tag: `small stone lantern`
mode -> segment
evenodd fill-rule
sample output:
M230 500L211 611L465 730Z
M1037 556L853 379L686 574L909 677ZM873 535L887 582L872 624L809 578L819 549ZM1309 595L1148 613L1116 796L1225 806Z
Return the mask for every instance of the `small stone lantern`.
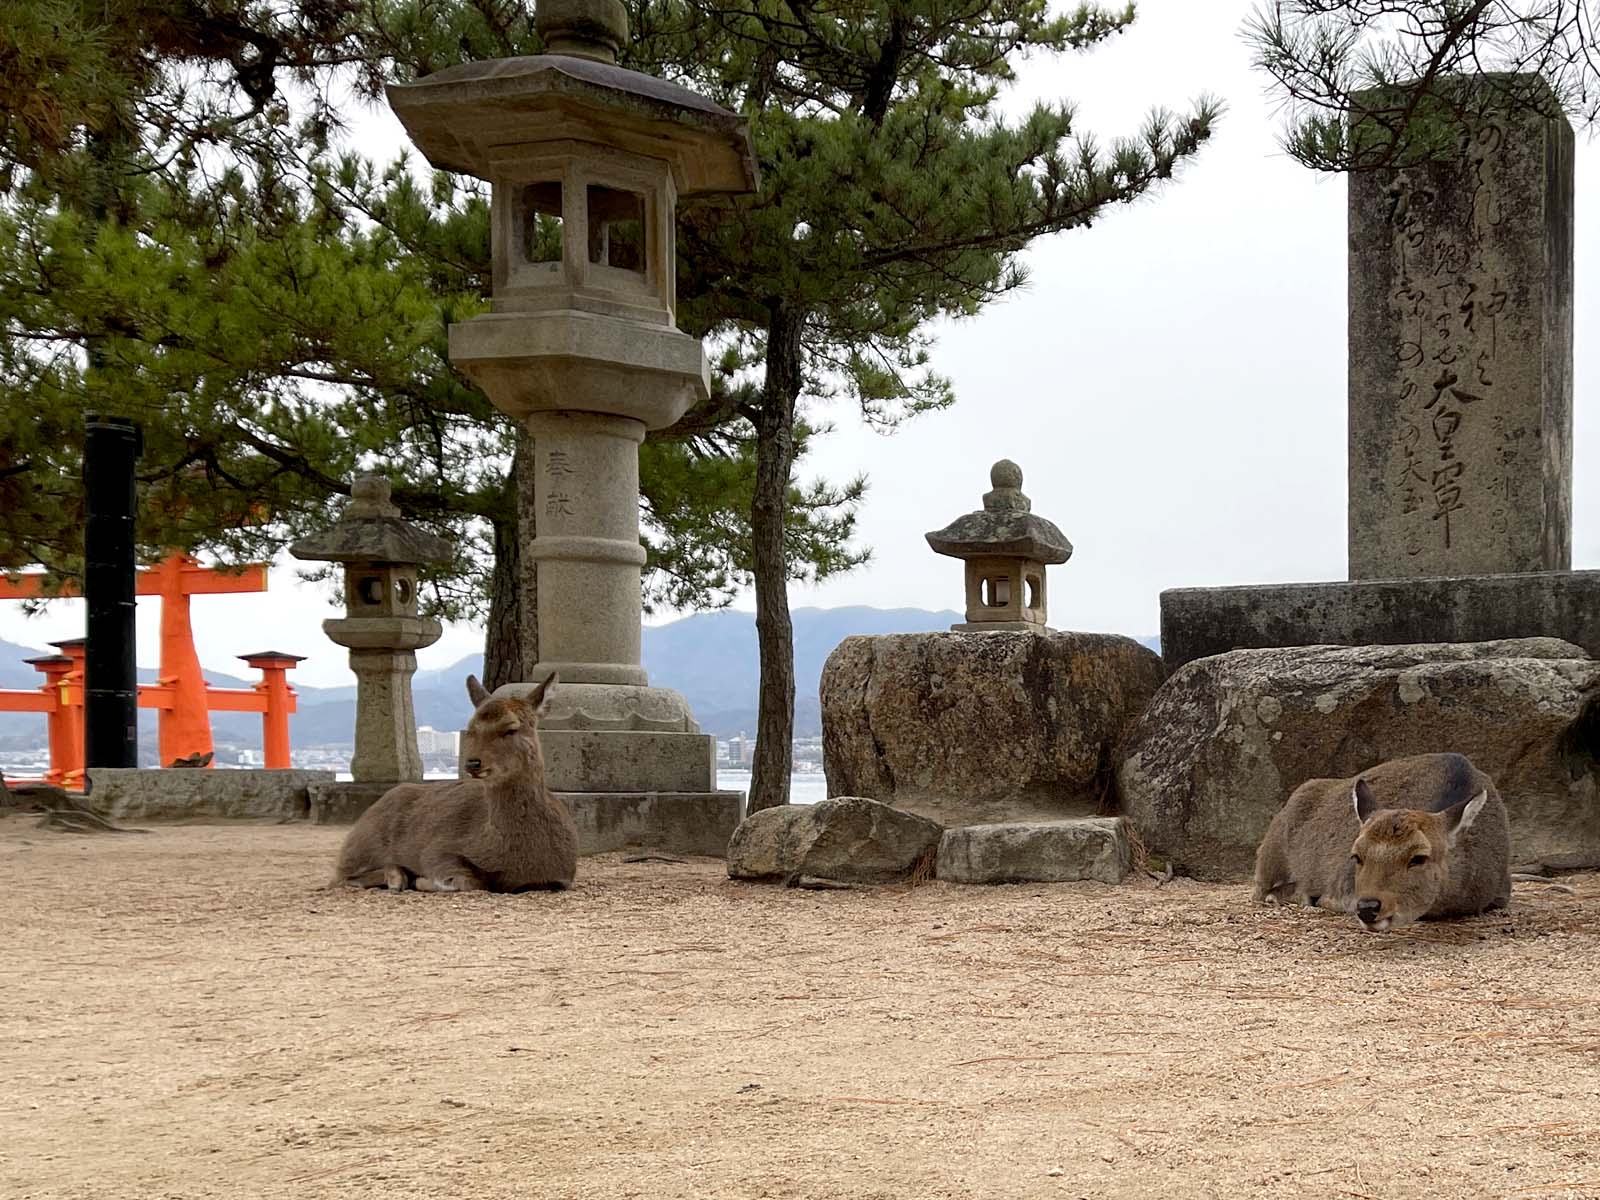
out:
M983 508L960 517L943 529L925 535L934 552L965 561L966 621L951 627L959 632L1014 631L1047 632L1045 566L1067 562L1074 549L1056 525L1031 513L1031 501L1021 492L1022 472L1016 463L1002 459L991 468L992 489L983 496Z
M347 617L325 621L322 628L333 641L350 649L349 663L358 680L355 746L350 771L355 782L388 784L422 779L423 767L417 744L411 680L416 668L415 650L433 644L442 635L439 621L417 615L417 569L420 564L448 561L454 552L450 543L407 522L390 499L390 482L376 475L357 478L351 487L351 500L340 520L328 532L301 539L289 547L292 556L304 560L337 562L344 565Z

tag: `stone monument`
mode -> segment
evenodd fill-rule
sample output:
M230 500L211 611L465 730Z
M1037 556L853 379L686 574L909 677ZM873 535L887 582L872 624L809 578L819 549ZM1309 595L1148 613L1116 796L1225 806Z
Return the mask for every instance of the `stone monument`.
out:
M1072 554L1072 546L1053 523L1031 514L1031 500L1022 492L1022 471L1013 461L1000 459L990 470L992 490L983 496L983 508L960 517L945 528L925 535L930 547L937 553L964 561L966 622L951 626L956 632L1013 631L1046 632L1047 613L1046 566L1065 563Z
M1565 117L1507 110L1478 103L1458 158L1351 175L1349 179L1349 582L1173 590L1162 595L1162 651L1169 668L1226 650L1319 644L1417 644L1553 635L1600 654L1600 572L1570 572L1573 213L1573 133ZM1451 86L1472 90L1483 83L1464 78Z
M1566 120L1520 111L1499 113L1474 125L1460 158L1393 171L1355 173L1349 177L1349 576L1351 580L1558 571L1570 569L1573 274L1573 133Z
M493 311L449 328L449 357L502 410L534 435L537 535L525 550L536 562L540 659L532 679L500 690L523 694L553 672L561 679L541 731L550 786L565 795L589 850L606 848L618 838L720 853L743 807L740 794L715 792L714 738L701 732L681 694L650 685L641 661L641 569L646 561L639 530L638 448L648 430L668 427L708 393L709 369L700 344L675 326L675 206L680 197L751 192L759 182L747 125L737 115L674 84L616 66L628 21L619 0L540 0L536 18L546 55L463 64L388 90L390 105L432 165L485 178L492 186Z
M440 622L417 613L418 566L448 560L454 555L450 543L407 522L392 501L389 480L369 474L353 481L350 501L338 522L329 531L293 542L289 553L302 560L335 562L343 565L346 617L325 620L322 627L331 640L348 649L350 666L358 681L351 784L320 784L311 789L311 817L318 822L351 819L396 783L422 780L423 766L417 743L411 681L416 669L415 650L434 644L442 634Z

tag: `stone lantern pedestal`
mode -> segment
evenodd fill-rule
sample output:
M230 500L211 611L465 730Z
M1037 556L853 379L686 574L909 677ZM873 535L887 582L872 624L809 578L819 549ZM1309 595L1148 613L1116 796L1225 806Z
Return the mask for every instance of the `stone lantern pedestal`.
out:
M534 439L537 536L523 550L536 562L540 659L532 679L500 689L501 694L525 693L554 672L561 679L541 728L549 785L568 800L587 851L635 841L719 854L742 808L742 796L715 791L715 739L701 732L681 694L651 686L641 662L641 571L646 559L639 531L638 448L648 431L668 427L708 393L709 373L701 345L675 327L675 205L680 196L750 192L758 180L747 128L738 115L674 84L616 66L628 23L619 0L540 0L536 18L548 54L465 64L387 90L390 104L423 154L437 167L475 175L492 183L493 311L450 327L450 359Z
M1128 637L1057 631L1047 627L1045 570L1068 559L1073 547L1054 524L1034 514L1015 462L995 462L981 508L926 536L932 550L964 561L966 618L947 632L848 637L828 657L820 681L824 765L830 797L866 797L944 825L934 865L938 879L962 883L1120 879L1130 866L1130 846L1107 780L1120 743L1164 680L1160 657Z
M318 822L350 821L396 783L421 781L424 769L418 748L411 681L416 669L415 651L437 641L443 629L437 620L417 614L417 567L451 558L451 544L406 522L390 499L389 482L369 475L353 482L350 503L339 522L329 532L295 541L289 552L301 560L338 562L344 566L347 616L324 621L323 628L332 641L349 649L349 664L358 681L351 783L315 784L311 790L311 817Z

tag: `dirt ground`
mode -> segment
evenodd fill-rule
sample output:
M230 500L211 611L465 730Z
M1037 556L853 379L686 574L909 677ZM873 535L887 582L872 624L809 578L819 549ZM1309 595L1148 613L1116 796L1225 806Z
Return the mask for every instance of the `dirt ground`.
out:
M42 832L21 816L0 821L0 862L10 929L0 967L0 1195L8 1197L776 1197L1600 1197L1600 876L1518 886L1509 913L1394 935L1363 934L1348 917L1252 907L1245 888L1187 883L803 891L730 883L719 864L584 860L574 892L513 897L322 891L341 831L307 826L163 826L146 835L92 837Z

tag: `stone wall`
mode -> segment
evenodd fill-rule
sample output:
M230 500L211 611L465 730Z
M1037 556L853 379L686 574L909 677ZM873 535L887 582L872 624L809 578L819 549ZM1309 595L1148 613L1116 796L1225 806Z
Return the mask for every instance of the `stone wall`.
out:
M139 769L93 768L89 773L92 787L84 802L96 812L112 820L141 821L210 818L245 819L281 819L305 817L310 809L309 786L334 780L334 772L314 770Z

